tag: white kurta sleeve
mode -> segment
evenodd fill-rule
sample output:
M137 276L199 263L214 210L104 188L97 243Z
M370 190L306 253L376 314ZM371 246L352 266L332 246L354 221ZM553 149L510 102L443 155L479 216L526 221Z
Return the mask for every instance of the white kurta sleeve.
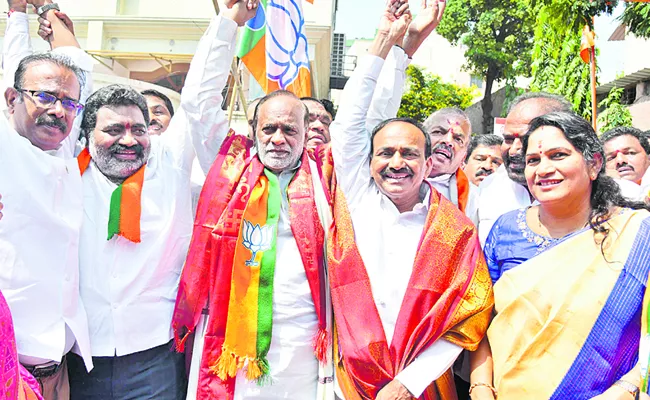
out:
M441 376L450 368L461 353L463 348L443 339L436 341L425 350L402 371L395 378L406 387L413 396L418 398L430 384Z
M370 183L370 169L369 164L371 143L370 134L366 127L367 115L384 61L381 57L369 55L362 59L346 86L341 97L342 101L338 109L337 116L330 129L332 139L331 144L338 182L351 205L356 201L357 194Z
M221 108L223 100L222 91L227 81L236 47L237 24L232 20L218 16L212 20L200 41L191 63L181 96L181 107L172 119L168 128L161 136L167 151L175 152L174 157L180 168L191 171L192 163L195 154L205 174L209 171L229 130L226 114Z
M82 90L80 94L80 102L85 105L88 99L94 90L92 75L93 61L91 57L82 49L72 46L63 46L52 50L52 53L64 55L68 57L73 63L81 69L83 82ZM78 153L77 148L77 144L79 139L81 123L83 117L83 113L75 118L73 127L68 137L62 142L58 153L64 158L72 158Z
M401 99L403 95L406 78L406 69L410 63L410 61L404 50L397 46L394 46L387 57L379 77L367 118L366 123L366 129L371 133L377 125L385 120L396 117L401 103Z
M7 22L5 34L3 42L3 58L2 63L4 84L6 88L14 86L14 76L20 61L27 56L33 54L31 39L29 33L29 19L27 13L18 12L14 12L7 18Z

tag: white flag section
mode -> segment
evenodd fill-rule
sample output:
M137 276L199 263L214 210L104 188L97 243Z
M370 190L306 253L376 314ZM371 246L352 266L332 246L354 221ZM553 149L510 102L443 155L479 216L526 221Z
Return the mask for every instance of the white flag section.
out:
M277 82L280 89L287 89L290 85L294 85L294 92L300 96L309 95L310 89L308 43L305 31L305 21L302 6L302 0L268 0L266 10L267 22L266 49L266 70L268 79Z

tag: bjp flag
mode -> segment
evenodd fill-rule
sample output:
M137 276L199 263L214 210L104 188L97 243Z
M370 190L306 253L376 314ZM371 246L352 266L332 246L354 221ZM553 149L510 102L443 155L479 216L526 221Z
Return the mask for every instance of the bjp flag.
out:
M247 22L244 28L237 53L249 71L267 94L279 89L291 91L300 97L311 96L311 88L310 65L308 53L308 43L305 30L305 20L302 8L302 0L260 0L256 16ZM305 0L312 4L314 0Z
M581 46L580 51L580 55L582 59L585 63L590 63L590 56L591 50L595 45L595 37L594 32L590 30L589 26L585 25L582 35Z

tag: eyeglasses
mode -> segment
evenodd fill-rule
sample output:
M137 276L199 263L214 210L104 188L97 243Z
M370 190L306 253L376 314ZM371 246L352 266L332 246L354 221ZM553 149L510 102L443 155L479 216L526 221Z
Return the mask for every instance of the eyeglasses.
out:
M46 91L34 90L30 90L15 88L18 91L24 93L28 93L36 105L42 108L49 108L54 106L57 100L60 101L63 108L66 112L72 113L76 116L83 112L84 106L77 101L69 99L62 99Z

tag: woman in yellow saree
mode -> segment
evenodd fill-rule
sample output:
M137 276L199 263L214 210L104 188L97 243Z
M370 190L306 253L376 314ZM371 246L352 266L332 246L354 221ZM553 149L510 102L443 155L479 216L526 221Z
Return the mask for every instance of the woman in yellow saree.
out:
M525 173L530 191L540 204L527 210L525 223L536 234L559 240L550 248L504 273L495 283L495 316L488 331L488 338L472 358L473 399L508 399L633 399L640 384L638 366L642 303L650 270L650 214L644 204L625 201L614 181L604 175L602 147L594 131L586 121L573 113L553 113L531 120L527 136L522 139L526 161Z

